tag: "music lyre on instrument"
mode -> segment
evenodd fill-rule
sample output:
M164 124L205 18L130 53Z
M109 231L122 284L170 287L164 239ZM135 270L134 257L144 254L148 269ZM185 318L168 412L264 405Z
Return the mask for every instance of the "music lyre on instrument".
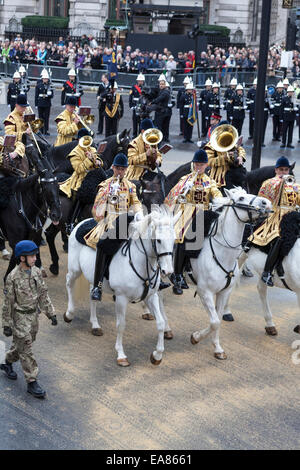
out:
M79 121L84 128L88 130L93 137L94 133L88 125L88 124L92 124L95 120L95 116L91 114L91 108L89 107L78 107L80 108L76 108L74 113L73 113L79 120Z
M198 176L198 172L196 172L192 179L187 180L185 184L182 189L182 191L178 194L177 199L178 203L183 204L184 204L187 202L187 198L186 197L188 193L192 188L194 185L194 183Z
M120 175L118 175L117 180L116 182L111 185L110 194L109 192L108 199L109 203L113 205L117 205L119 202L120 181Z
M23 118L24 123L27 123L30 130L36 146L41 156L42 156L42 153L38 144L35 136L34 133L38 130L44 125L44 121L41 119L37 119L35 118L35 114L30 106L28 106L25 111Z

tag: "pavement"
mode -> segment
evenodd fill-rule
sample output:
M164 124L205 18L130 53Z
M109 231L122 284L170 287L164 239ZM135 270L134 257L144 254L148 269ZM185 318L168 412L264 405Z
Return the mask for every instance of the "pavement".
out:
M154 367L149 360L157 339L155 322L141 320L141 304L129 305L124 340L124 347L132 366L123 369L117 365L114 347L116 336L114 308L111 296L105 294L97 314L105 335L101 337L92 336L89 320L89 303L87 293L78 299L78 310L72 323L64 324L63 317L67 304L65 282L67 255L63 252L60 237L56 237L61 269L58 277L51 275L47 268L50 264L48 248L42 247L42 259L49 276L46 280L58 319L58 327L52 326L45 316L40 316L40 329L34 349L40 370L39 381L47 392L46 400L37 400L28 394L19 362L15 367L19 379L12 383L0 372L0 449L99 449L106 450L147 449L187 450L194 449L300 449L299 426L300 409L299 400L299 366L292 359L292 343L300 338L292 329L300 322L299 311L294 294L284 289L269 288L270 302L279 337L265 336L263 317L254 279L242 278L240 286L233 292L230 303L235 319L233 323L222 322L220 339L229 358L224 362L214 359L212 345L208 339L194 346L190 342L191 332L208 325L208 317L192 287L180 297L173 295L170 289L164 292L166 310L175 339L165 342L165 351L162 363ZM197 147L192 144L182 144L178 128L179 120L176 112L171 121L171 143L175 148L165 156L163 171L170 172L180 164L190 160ZM272 164L282 153L278 144L271 143L271 121L269 121L265 148L262 153L262 165ZM51 142L55 139L54 117L61 111L57 91L51 114ZM293 161L299 153L298 128L294 133L295 150L284 151L285 155ZM97 113L95 94L85 92L83 104L92 106ZM0 335L0 355L10 344L10 339ZM130 127L130 117L126 106L121 128ZM251 143L245 139L248 160L247 165L250 169ZM0 277L2 278L8 262L0 259ZM1 122L7 113L7 107L2 105L0 109ZM244 135L248 135L247 120L244 126Z

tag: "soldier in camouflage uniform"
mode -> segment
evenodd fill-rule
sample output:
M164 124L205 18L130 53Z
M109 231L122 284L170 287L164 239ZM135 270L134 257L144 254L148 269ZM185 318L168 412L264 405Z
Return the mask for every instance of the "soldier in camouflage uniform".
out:
M46 393L39 385L37 381L38 370L38 366L33 354L32 347L32 343L35 341L38 330L38 317L39 311L43 311L52 322L52 325L57 325L56 315L54 313L54 308L49 297L47 289L42 278L41 271L35 266L36 256L38 249L37 245L33 242L28 240L24 240L16 244L15 251L15 255L19 262L12 272L8 275L5 287L5 296L2 313L2 322L4 335L8 337L13 336L12 346L6 355L6 360L5 364L1 364L0 367L6 374L9 379L16 380L17 376L12 367L12 363L20 360L28 386L27 391L35 397L44 398Z

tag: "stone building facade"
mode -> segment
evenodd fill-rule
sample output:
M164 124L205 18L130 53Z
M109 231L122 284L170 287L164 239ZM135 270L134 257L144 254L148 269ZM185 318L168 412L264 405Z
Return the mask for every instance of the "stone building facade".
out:
M21 31L21 18L28 15L69 16L69 26L72 35L92 34L96 36L98 31L103 30L106 19L115 14L116 6L125 4L120 0L0 0L0 36L3 37L5 30ZM259 44L260 26L262 11L262 0L142 0L135 0L135 4L141 3L145 5L158 5L186 7L203 7L202 22L230 27L232 37L240 37L242 42L255 46ZM288 10L282 8L282 0L272 0L272 13L270 29L270 43L285 41ZM152 32L168 32L168 22L172 20L172 16L165 18L159 17L153 20ZM128 11L130 11L130 4L128 0L127 5Z

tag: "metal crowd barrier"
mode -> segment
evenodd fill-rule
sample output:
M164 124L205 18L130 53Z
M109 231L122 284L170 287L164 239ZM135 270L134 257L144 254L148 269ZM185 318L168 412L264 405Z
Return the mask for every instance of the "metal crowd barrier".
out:
M213 82L217 81L224 88L228 87L232 78L236 78L238 83L244 84L247 87L251 86L255 77L257 76L256 72L246 72L234 70L232 71L224 70L226 71L211 71L204 70L199 67L189 73L166 73L167 79L175 91L182 87L184 78L187 76L191 77L196 87L200 88L205 86L205 82L209 77ZM68 68L60 66L52 66L33 64L29 64L27 72L29 80L38 80L44 67L52 70L52 80L55 82L64 82L68 77ZM103 65L101 70L83 68L78 71L80 83L84 85L96 86L100 83L102 74L107 72L107 65ZM135 84L138 73L130 73L118 72L117 82L119 87L129 89ZM12 77L15 71L19 69L20 64L2 61L0 63L0 75L8 77ZM144 73L146 86L153 87L157 86L159 77L163 71L155 69L156 73ZM266 80L266 85L276 85L279 80L283 79L284 75L283 71L275 71L275 75L267 75ZM291 83L296 80L300 81L297 77L292 78L288 77ZM28 65L22 64L26 67Z

